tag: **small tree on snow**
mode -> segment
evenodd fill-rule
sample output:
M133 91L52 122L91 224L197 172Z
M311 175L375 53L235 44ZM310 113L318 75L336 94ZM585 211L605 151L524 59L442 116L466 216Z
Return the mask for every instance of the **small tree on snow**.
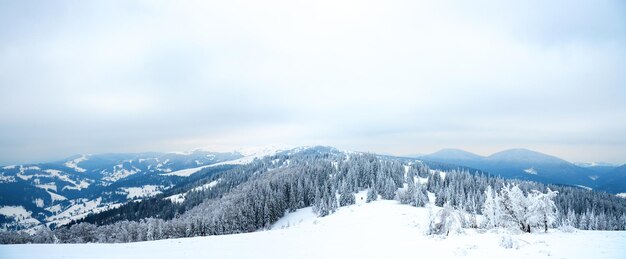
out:
M485 218L485 223L482 225L486 228L491 228L501 226L514 225L524 232L530 232L532 227L542 226L545 232L556 220L557 216L557 209L553 199L555 198L558 192L549 189L544 193L534 190L526 196L517 185L504 185L498 194L493 192L490 186L486 188L485 195L485 200L482 208L482 212Z
M447 236L454 233L462 233L462 222L461 215L448 203L446 203L443 208L434 214L429 214L429 225L426 234L431 235L436 235Z
M369 202L377 200L378 196L377 192L374 187L373 187L368 190L367 195L366 202L369 203Z
M342 187L342 190L340 194L339 201L339 206L346 206L351 205L356 203L356 200L354 194L351 192L349 190L344 183Z
M531 212L530 220L534 225L543 227L545 232L547 232L549 226L553 224L556 220L557 216L557 208L553 200L557 195L559 191L553 191L548 188L546 193L542 193L538 191L534 190L530 193L528 198L530 205L529 211Z
M486 187L485 194L485 199L484 203L482 207L482 213L485 220L482 227L488 228L492 228L496 227L500 225L499 218L501 217L500 212L499 201L497 193L494 193L490 185Z
M397 188L392 178L385 178L383 183L382 190L380 190L380 193L382 197L382 199L389 200L393 200L396 194Z
M415 185L411 183L409 183L405 189L398 192L398 198L401 204L409 204L413 206L416 206L415 196L416 192Z
M430 202L429 201L429 200L427 191L424 185L417 183L416 186L416 191L414 196L415 202L415 206L418 207L423 207Z
M531 226L529 217L530 217L528 200L527 199L517 185L513 185L511 188L509 185L504 185L500 192L500 196L501 198L499 204L503 213L503 219L516 225L524 232L530 232L531 230L530 226Z

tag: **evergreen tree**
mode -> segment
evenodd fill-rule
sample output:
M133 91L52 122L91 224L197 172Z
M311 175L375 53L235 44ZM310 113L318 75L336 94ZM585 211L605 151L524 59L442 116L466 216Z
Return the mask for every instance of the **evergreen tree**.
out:
M366 202L368 203L372 201L374 201L378 199L378 195L375 189L373 187L368 190L367 195Z

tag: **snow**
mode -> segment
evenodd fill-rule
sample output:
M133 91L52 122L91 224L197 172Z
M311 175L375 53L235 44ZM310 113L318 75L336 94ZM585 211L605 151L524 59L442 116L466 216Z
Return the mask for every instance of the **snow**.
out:
M166 197L163 199L168 199L173 203L183 203L185 201L186 193L180 193L182 194L177 194Z
M596 167L600 166L611 167L617 167L621 165L617 164L616 164L604 162L579 162L574 164L581 167Z
M257 158L262 158L268 156L274 155L282 151L288 150L286 148L277 146L270 146L262 148L247 148L239 149L236 151L245 156L238 159L231 160L193 168L184 169L161 175L168 176L176 176L187 177L198 172L204 168L217 166L224 165L238 165L249 164Z
M47 208L46 209L46 210L51 212L53 213L57 213L61 211L62 209L61 205L60 204L56 204L58 205L51 206Z
M196 187L191 190L193 191L200 191L213 188L214 187L219 183L219 179L217 180L215 180L201 186Z
M32 217L32 212L28 211L22 206L2 206L0 209L0 215L10 218L14 219L12 223L7 224L3 224L3 228L7 226L13 227L18 226L22 228L30 228L42 224L38 220ZM4 255L1 251L0 255Z
M166 153L171 154L172 154L184 156L187 156L193 153L194 152L186 151L171 151Z
M69 189L80 190L89 187L90 183L84 180L77 182L71 179L62 171L51 169L42 170L41 172L45 172L47 174L40 174L22 175L27 170L41 170L40 168L35 166L29 167L20 167L20 172L16 176L24 180L28 180L33 177L40 178L57 178L62 181L72 184L74 186L64 186L62 190ZM48 184L41 184L36 186L44 189L49 189L53 188L56 192L57 188L55 183L50 183ZM39 183L39 179L35 179L35 183Z
M9 217L20 217L25 218L30 217L32 213L28 211L22 206L2 206L4 207L0 207L0 215L3 215Z
M89 156L85 155L81 155L80 157L73 160L67 161L64 165L75 170L75 171L83 173L87 170L78 166L79 163L87 160Z
M201 191L209 189L214 187L219 183L219 179L206 184L194 188L187 192L173 195L164 198L164 199L168 199L174 203L181 203L185 201L186 196L189 192L196 191Z
M37 207L42 208L44 207L44 200L39 198L35 199L33 202Z
M294 212L290 213L286 215L282 218L272 225L271 229L280 229L291 228L301 224L310 224L317 218L315 213L313 211L312 207L308 207L299 209Z
M10 165L8 166L4 166L3 169L12 169L16 168L16 165Z
M74 186L64 186L62 190L68 189L71 190L80 190L89 187L90 183L84 180L83 179L80 183L76 183L72 181L70 182L74 183Z
M626 193L620 193L616 194L617 197L624 198L626 199Z
M62 201L67 199L67 198L61 195L48 191L47 191L50 196L51 196L52 202L58 201Z
M57 188L56 183L52 182L53 183L40 184L34 185L38 188L44 189L46 190L57 191Z
M142 171L134 167L130 170L123 168L122 164L118 165L115 165L113 169L113 173L110 174L105 177L101 178L106 181L113 182L117 181L121 179L137 173Z
M237 159L213 164L213 166L224 165L249 164L257 158L261 158L274 155L282 151L288 150L288 148L281 146L274 145L265 147L257 148L246 148L238 149L237 152L241 153L244 157Z
M341 208L335 213L323 218L316 217L308 207L289 214L274 225L273 230L242 234L165 240L120 244L44 244L4 245L0 246L0 254L7 258L18 259L27 258L68 259L89 257L106 259L113 258L153 259L164 258L364 258L406 258L410 257L431 258L504 258L511 259L524 258L626 258L626 232L608 231L578 231L571 233L552 231L548 233L519 234L501 233L497 231L482 233L470 229L461 234L444 238L423 235L430 208L417 208L406 205L401 205L394 201L376 201L369 203L363 203ZM500 244L506 240L512 245L507 248ZM294 222L286 225L285 222Z
M0 173L0 183L5 183L14 182L16 181L14 176L6 176L2 173Z
M122 204L110 204L102 203L102 198L98 198L94 200L90 200L83 202L77 203L67 208L60 213L46 218L46 222L51 223L55 223L58 225L63 225L68 223L74 220L82 219L90 213L96 213L110 209L115 208L120 206Z
M586 190L591 191L592 189L593 188L582 185L576 185L576 186Z
M45 175L40 175L36 174L32 175L24 175L24 173L28 170L38 171L42 169L41 168L37 166L30 166L26 167L20 166L19 168L19 172L15 175L18 177L23 180L29 180L30 178L37 177L49 177Z
M168 176L176 176L187 177L192 175L193 174L198 172L203 169L207 167L209 167L212 165L208 165L199 167L184 169L168 173L161 175Z
M148 197L154 196L163 192L159 191L161 190L163 186L151 185L144 185L146 186L139 187L135 187L119 188L122 189L126 194L127 192L127 199L143 198Z
M22 172L26 170L41 170L41 168L37 166L30 166L24 167L20 166L20 171L22 171Z
M537 170L531 167L532 168L525 169L523 170L524 172L529 174L536 175L538 174Z

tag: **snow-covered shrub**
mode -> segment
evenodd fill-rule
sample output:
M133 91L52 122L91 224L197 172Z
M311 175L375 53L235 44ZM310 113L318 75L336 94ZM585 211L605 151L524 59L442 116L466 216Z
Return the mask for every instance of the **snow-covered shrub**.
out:
M430 213L428 227L426 231L426 235L431 235L448 236L452 234L456 234L463 233L462 225L461 216L457 210L453 209L449 204L445 204L443 208L436 213Z
M548 188L546 193L544 193L534 190L527 195L516 185L505 184L499 192L493 192L489 185L485 191L485 199L482 208L482 212L485 219L483 226L484 228L505 227L517 228L524 232L531 232L532 228L540 228L546 232L550 226L553 226L557 217L557 209L554 200L558 192L553 191Z
M569 233L576 232L577 230L576 228L570 225L562 225L564 226L560 226L559 229L562 232Z
M556 220L557 216L557 209L554 200L558 193L557 191L553 191L548 187L546 193L542 193L538 191L534 190L529 194L527 199L529 206L529 220L531 225L541 227L543 228L544 232L548 232L548 227L552 226Z
M519 243L515 239L510 236L512 235L502 235L500 239L500 246L504 248L509 249L513 248L518 249L519 247Z

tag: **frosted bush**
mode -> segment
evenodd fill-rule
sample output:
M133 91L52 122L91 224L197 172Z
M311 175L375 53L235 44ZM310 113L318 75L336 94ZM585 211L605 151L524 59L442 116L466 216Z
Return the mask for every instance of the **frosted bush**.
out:
M509 249L513 248L518 249L519 247L517 240L513 239L511 235L502 235L500 239L500 246L504 248Z
M559 227L559 229L561 232L570 233L577 231L577 229L570 225L566 225Z
M427 235L431 235L448 236L452 234L458 234L463 233L461 218L460 213L452 208L449 204L446 204L443 209L434 214L430 213L429 218L428 227L426 233Z

